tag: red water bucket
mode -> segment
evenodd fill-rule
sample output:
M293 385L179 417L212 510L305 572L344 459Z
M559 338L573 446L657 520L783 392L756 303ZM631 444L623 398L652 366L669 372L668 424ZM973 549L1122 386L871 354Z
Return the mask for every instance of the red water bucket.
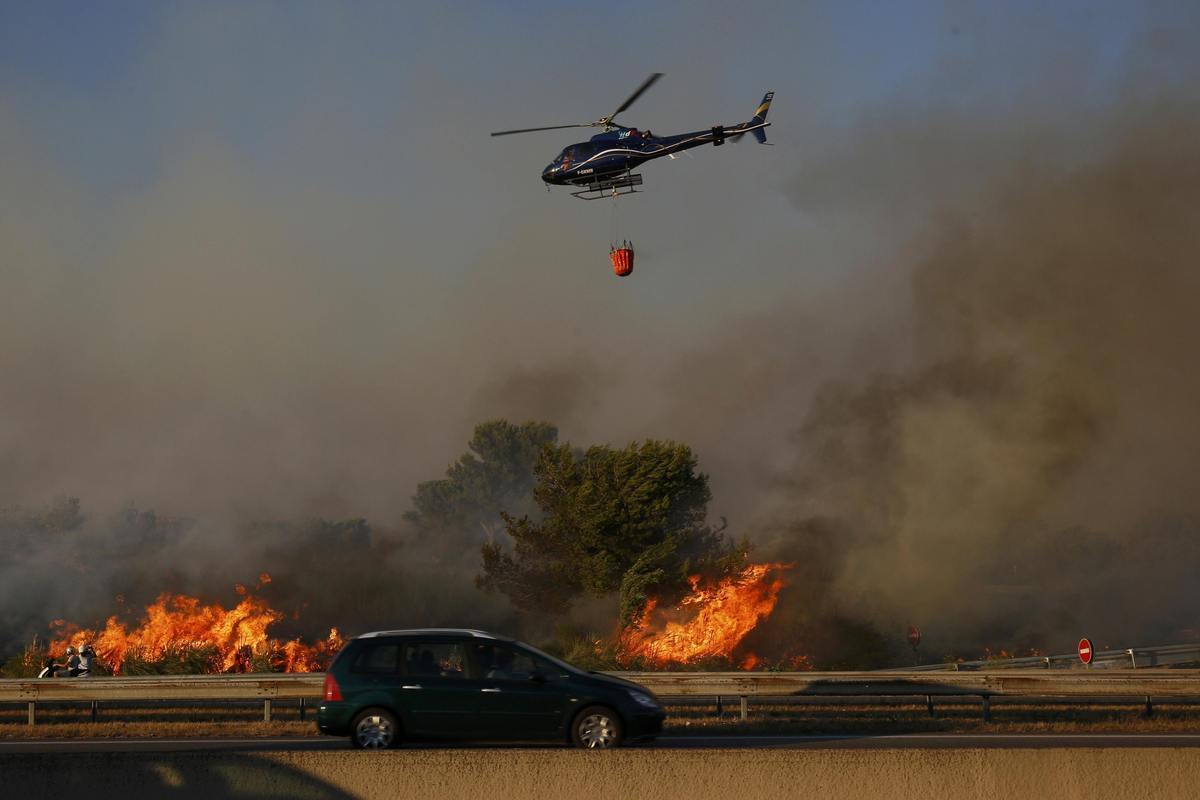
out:
M610 256L612 263L614 273L621 278L627 276L632 272L633 268L634 250L628 247L610 249Z

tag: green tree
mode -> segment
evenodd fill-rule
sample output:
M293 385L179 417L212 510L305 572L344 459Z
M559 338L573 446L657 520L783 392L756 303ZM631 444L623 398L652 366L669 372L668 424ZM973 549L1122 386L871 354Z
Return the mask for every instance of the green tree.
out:
M482 589L502 591L521 609L563 612L579 594L599 596L620 592L622 622L636 618L651 594L675 594L685 589L688 574L726 572L744 562L745 548L729 545L720 529L714 530L705 523L710 492L706 475L696 471L697 459L686 444L649 440L620 449L596 445L579 455L568 444L546 449L537 463L534 496L542 520L505 514L506 529L513 543L512 553L494 541L482 547L483 571L475 580Z
M468 445L469 451L448 467L445 478L420 483L413 498L414 509L406 517L423 528L465 532L478 527L483 531L485 541L494 541L495 535L503 526L502 512L525 514L532 510L530 503L534 482L534 467L543 449L557 441L557 428L545 422L531 422L515 425L503 420L492 420L478 424Z

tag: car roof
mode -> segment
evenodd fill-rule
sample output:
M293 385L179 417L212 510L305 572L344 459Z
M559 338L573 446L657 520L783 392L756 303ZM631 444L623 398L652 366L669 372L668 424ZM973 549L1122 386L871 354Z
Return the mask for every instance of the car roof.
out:
M506 640L506 637L497 636L487 632L475 629L457 628L420 628L418 629L409 629L374 631L362 634L355 638L372 638L384 636L436 635L458 635L484 639L501 640Z

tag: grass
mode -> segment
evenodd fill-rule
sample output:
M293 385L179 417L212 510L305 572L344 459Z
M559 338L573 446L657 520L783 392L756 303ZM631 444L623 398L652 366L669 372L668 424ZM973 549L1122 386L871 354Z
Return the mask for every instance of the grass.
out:
M718 717L713 710L694 707L669 709L667 727L669 735L872 735L918 733L1167 733L1200 732L1200 706L1156 706L1153 717L1146 717L1142 705L1013 705L992 703L990 722L983 721L980 704L976 703L938 706L932 718L924 705L807 706L768 710L752 708L747 720L741 720L735 706Z
M1022 705L993 703L991 723L982 721L979 704L943 704L931 718L924 705L810 705L767 708L752 706L748 720L740 721L736 702L717 717L713 706L669 706L664 735L869 735L919 733L1177 733L1200 732L1200 705L1156 705L1154 717L1147 718L1141 705ZM224 705L179 707L102 705L97 723L90 722L90 710L82 705L46 704L37 707L37 726L27 726L25 706L0 705L0 740L43 738L303 737L315 735L315 709L310 708L307 721L300 721L296 705L277 705L273 722L262 722L262 706Z

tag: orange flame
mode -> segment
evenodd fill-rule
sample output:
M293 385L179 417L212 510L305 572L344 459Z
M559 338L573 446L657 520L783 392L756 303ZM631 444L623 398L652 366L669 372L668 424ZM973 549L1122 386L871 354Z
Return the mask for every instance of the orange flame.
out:
M619 659L625 663L640 659L659 667L675 664L685 664L709 658L732 659L736 649L745 636L773 611L784 582L777 574L791 565L766 563L750 565L738 574L724 578L714 585L702 586L700 575L689 578L693 590L673 609L661 612L657 598L649 600L640 618L619 635ZM752 669L760 660L752 653L744 653L737 663L740 669Z
M160 660L171 651L210 648L216 652L212 666L220 672L242 672L250 670L252 656L267 656L273 668L288 672L321 671L345 642L334 628L325 640L307 646L298 639L282 643L269 637L267 629L285 615L271 608L263 599L250 595L240 583L235 588L242 600L228 611L219 604L202 605L198 598L164 592L146 610L141 623L131 629L116 616L109 617L103 630L91 630L58 620L50 625L60 633L50 644L50 653L60 656L68 646L92 645L100 663L119 675L128 657L135 656L150 661Z

